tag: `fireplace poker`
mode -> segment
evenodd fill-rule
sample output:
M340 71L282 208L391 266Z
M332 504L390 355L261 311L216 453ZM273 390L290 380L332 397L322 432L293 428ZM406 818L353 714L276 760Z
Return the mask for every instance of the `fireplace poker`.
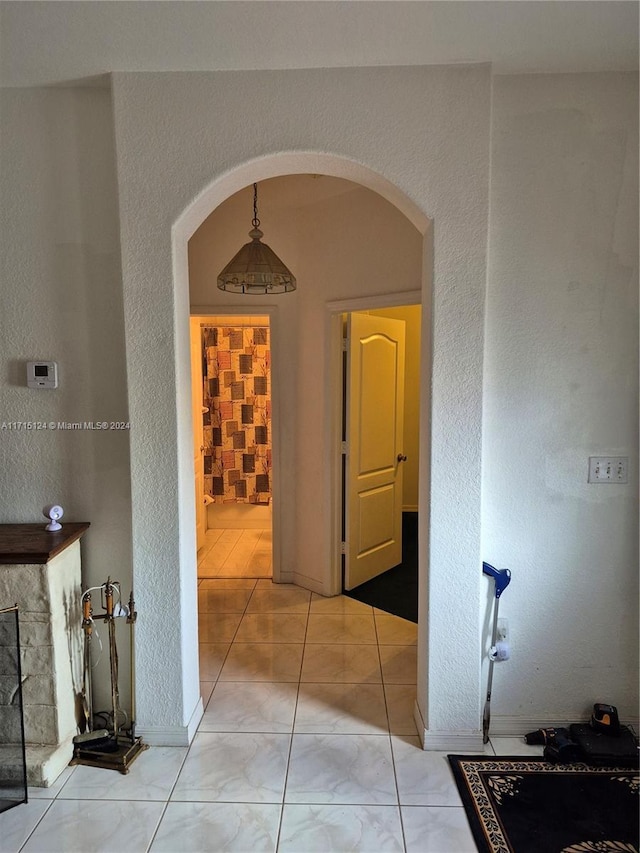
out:
M136 710L135 685L135 625L137 618L137 613L133 596L133 590L131 590L128 605L128 610L127 621L130 627L130 707L131 711L130 728L130 739L133 744L135 740Z
M111 712L99 712L94 716L106 718L108 728L77 735L74 739L75 748L72 763L117 770L122 773L128 773L131 762L148 747L135 733L135 680L134 657L134 628L137 615L132 591L127 606L122 604L120 582L109 579L99 587L101 591L101 602L105 612L95 615L92 610L89 589L83 594L83 627L85 631L85 662L83 698L85 702L84 714L87 719L87 725L91 725L93 716L90 659L90 643L93 633L93 624L96 619L107 623L109 640ZM118 656L116 638L116 618L125 616L130 628L131 646L131 718L121 709L118 682ZM130 720L130 730L126 728L126 722ZM108 724L109 716L113 724ZM117 600L113 599L117 592Z
M83 617L81 625L84 634L82 700L84 719L84 731L72 738L75 744L87 744L91 742L105 742L109 737L109 733L105 728L94 730L93 723L93 702L91 660L91 653L93 634L93 613L91 599L91 592L88 590L83 593L81 601Z
M115 633L114 601L113 596L114 586L109 577L104 585L105 605L105 620L108 624L109 652L110 661L111 695L113 722L113 734L116 739L119 732L118 718L119 706L118 671L118 657Z
M82 602L83 613L82 628L84 633L83 664L83 675L82 698L85 721L84 732L91 732L93 728L93 710L91 676L91 643L93 631L92 609L91 602L91 593L87 592L83 597Z

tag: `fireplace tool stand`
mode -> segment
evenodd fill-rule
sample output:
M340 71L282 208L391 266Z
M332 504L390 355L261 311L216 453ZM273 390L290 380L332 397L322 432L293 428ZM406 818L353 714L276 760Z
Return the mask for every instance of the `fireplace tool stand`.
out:
M117 770L124 774L128 773L130 765L140 752L148 748L135 733L135 684L134 651L135 626L137 615L132 591L127 606L121 604L120 582L109 579L101 586L93 589L100 589L103 613L93 615L91 589L82 594L82 629L84 634L82 703L84 731L74 737L74 753L70 765L80 764ZM91 650L94 634L94 622L101 619L107 625L109 650L111 710L97 713L93 710L93 692L91 662ZM125 617L130 631L131 713L128 728L126 724L127 715L120 706L118 679L118 656L116 638L116 618ZM95 719L106 720L104 727L95 728Z

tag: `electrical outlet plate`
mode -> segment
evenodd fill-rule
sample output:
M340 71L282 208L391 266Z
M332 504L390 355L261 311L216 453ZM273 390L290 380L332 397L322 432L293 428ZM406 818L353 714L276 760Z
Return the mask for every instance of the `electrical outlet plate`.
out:
M588 483L628 483L628 457L589 457L589 466Z

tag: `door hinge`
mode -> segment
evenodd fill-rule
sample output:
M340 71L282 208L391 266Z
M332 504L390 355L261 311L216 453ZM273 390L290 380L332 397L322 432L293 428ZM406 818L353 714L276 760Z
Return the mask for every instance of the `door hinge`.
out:
M341 444L341 453L342 455L346 455L348 451L347 445L347 441L342 441Z
M345 543L344 541L340 543L340 553L341 555L345 555L346 553L346 541Z
M347 352L347 338L343 338L342 341L342 350L343 352Z

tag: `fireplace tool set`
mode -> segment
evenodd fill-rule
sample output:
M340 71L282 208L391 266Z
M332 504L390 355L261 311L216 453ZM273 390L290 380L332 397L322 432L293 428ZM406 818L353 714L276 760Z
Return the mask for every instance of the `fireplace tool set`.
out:
M134 635L137 616L132 591L127 606L121 603L120 582L109 579L101 586L88 589L82 594L83 666L82 705L81 733L74 737L74 754L70 764L81 764L117 770L125 774L129 772L129 765L142 750L148 748L135 733L135 702ZM93 706L92 664L92 644L97 633L95 626L96 621L102 621L107 625L110 671L110 688L111 710L102 712L95 712ZM118 655L116 639L116 622L117 618L125 618L130 630L131 713L130 720L120 705L118 678ZM94 614L91 593L100 589L102 613ZM94 727L97 719L105 724L99 728Z

